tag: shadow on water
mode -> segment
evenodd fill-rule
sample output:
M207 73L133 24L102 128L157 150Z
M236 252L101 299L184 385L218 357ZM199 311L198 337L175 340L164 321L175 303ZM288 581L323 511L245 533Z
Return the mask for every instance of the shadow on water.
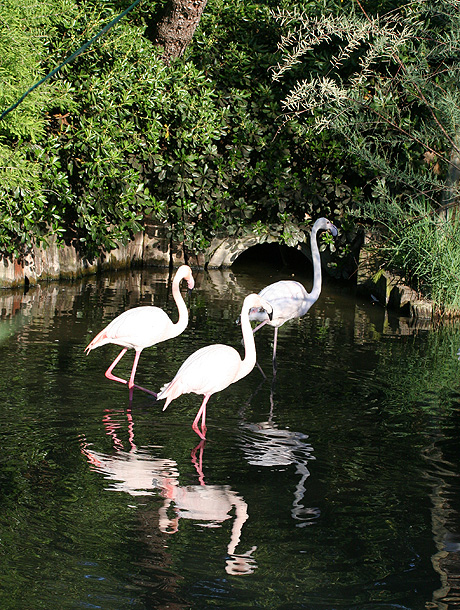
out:
M154 303L175 318L168 273L153 271L115 273L70 284L49 284L0 294L0 362L2 373L0 419L0 535L0 608L142 608L365 608L446 608L459 603L460 547L459 516L459 366L456 355L460 342L458 326L434 329L399 318L355 295L352 289L325 281L320 299L305 317L280 329L277 380L264 380L257 370L209 400L207 443L201 443L190 427L202 398L191 393L178 399L167 409L140 391L129 404L127 388L107 380L103 374L119 349L111 344L84 356L84 346L114 317L129 307ZM155 391L170 380L188 355L201 346L219 341L241 349L241 329L235 323L244 297L271 282L293 276L310 288L312 278L307 269L269 265L240 264L232 270L194 273L197 285L188 301L191 321L182 336L143 351L135 380ZM271 370L273 330L265 327L256 337L258 360L265 370ZM127 355L118 366L128 375L133 362Z

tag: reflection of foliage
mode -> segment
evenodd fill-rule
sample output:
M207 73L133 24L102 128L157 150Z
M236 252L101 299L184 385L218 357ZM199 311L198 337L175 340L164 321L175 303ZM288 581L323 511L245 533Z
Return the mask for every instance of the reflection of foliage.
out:
M440 327L436 332L427 333L423 341L413 339L403 342L391 343L385 346L379 355L382 366L386 372L386 379L388 390L392 392L386 397L386 404L392 414L405 413L411 413L415 416L444 415L449 416L453 406L448 399L459 387L457 382L459 369L456 353L460 346L460 334L457 325Z
M70 451L68 443L50 421L47 408L42 414L41 422L48 424L42 427L38 424L36 410L30 410L30 400L15 396L13 422L2 420L2 455L0 470L2 513L0 519L1 540L0 549L0 562L2 578L1 606L6 610L12 610L19 607L50 608L50 599L59 599L59 608L70 608L78 598L87 594L88 587L85 583L89 573L102 581L100 591L102 595L107 587L116 585L115 574L105 568L108 561L121 567L129 554L129 549L125 548L124 533L129 526L129 519L123 498L101 494L102 481L92 476L78 452ZM22 420L31 422L21 427ZM92 557L90 565L84 558ZM14 440L10 446L6 439ZM94 583L90 590L94 595ZM108 545L107 536L111 539Z

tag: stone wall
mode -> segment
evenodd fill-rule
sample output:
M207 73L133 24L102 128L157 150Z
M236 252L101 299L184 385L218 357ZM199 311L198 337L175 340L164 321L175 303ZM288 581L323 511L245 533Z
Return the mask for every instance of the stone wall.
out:
M166 226L147 222L144 231L138 233L125 245L120 244L116 249L105 253L94 261L89 261L81 257L74 246L58 246L54 237L50 238L47 247L32 247L25 257L20 261L3 257L0 261L0 287L12 287L33 284L42 281L65 279L72 279L97 272L103 270L125 268L148 265L149 266L168 267L172 263L180 264L183 259L183 254L180 248L175 248L172 252L167 236Z
M357 273L357 286L359 291L368 295L378 303L402 316L414 319L432 319L434 314L434 307L432 302L423 298L415 291L406 285L401 278L385 270L381 265L376 254L376 236L368 232L365 237L363 246L360 252Z
M32 285L42 281L65 279L73 279L100 271L136 267L176 267L185 262L198 269L216 269L230 267L242 252L260 243L260 239L256 236L214 238L206 252L196 256L187 256L181 244L172 243L168 236L167 226L147 220L143 231L136 234L132 240L90 262L80 257L75 248L71 246L57 246L55 239L51 239L47 248L32 248L22 261L0 258L0 288L5 288ZM404 285L400 278L390 274L380 267L372 250L376 237L368 233L356 257L358 261L357 274L357 286L359 291L364 293L385 307L393 310L399 315L414 319L431 319L433 315L433 304L421 298L415 291ZM310 251L306 244L300 244L299 249L308 259ZM277 240L273 236L272 243Z
M201 269L205 268L214 269L230 267L239 255L247 249L260 243L258 236L246 236L238 239L226 237L221 239L215 238L206 252L198 255L191 255L185 252L182 244L172 243L168 236L168 226L147 220L143 231L138 233L125 245L121 245L91 262L81 258L74 246L58 246L54 237L50 239L47 247L32 247L22 261L0 257L0 287L4 288L35 284L38 282L63 279L73 279L100 271L134 267L176 267L187 261L192 267Z

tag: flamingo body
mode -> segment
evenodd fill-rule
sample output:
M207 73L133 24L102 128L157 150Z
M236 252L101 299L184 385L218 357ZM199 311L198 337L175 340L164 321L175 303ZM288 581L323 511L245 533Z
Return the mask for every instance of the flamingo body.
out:
M184 331L188 323L188 311L180 291L180 282L185 279L190 290L194 287L194 281L190 267L183 265L178 270L174 278L172 288L173 296L178 308L179 318L177 322L173 323L167 314L160 308L153 306L142 306L133 308L124 312L118 316L92 340L86 348L86 354L98 347L111 343L124 347L120 353L107 370L105 374L107 378L128 385L131 399L133 388L135 387L155 396L157 394L135 384L134 380L138 362L142 350L163 341L176 337ZM135 357L129 381L119 378L111 373L126 352L130 348L135 349Z
M272 318L258 308L253 308L250 313L249 320L259 322L258 326L254 329L254 333L266 324L275 327L273 354L273 369L276 374L276 353L278 328L290 320L304 316L319 298L322 285L321 262L317 239L318 231L327 230L335 237L338 233L337 229L327 218L320 218L313 224L310 240L314 274L312 291L308 292L300 282L289 280L282 280L267 286L260 291L258 295L271 304L272 310Z
M315 301L300 282L288 280L281 280L270 285L261 290L259 295L271 304L273 309L273 315L271 321L264 310L257 309L253 309L250 314L250 320L266 323L276 328L280 327L287 321L305 315L308 311Z
M111 343L138 351L168 339L174 336L174 324L166 313L160 308L153 306L141 306L125 311L116 318L92 340L86 349L88 352L98 347Z
M243 338L245 349L245 356L242 360L237 350L230 346L219 344L209 345L198 350L188 357L179 369L172 381L164 386L157 396L157 400L166 399L163 411L167 408L171 401L186 393L196 393L204 396L202 404L191 427L201 438L205 440L206 428L205 420L207 402L211 395L224 389L249 374L256 364L256 354L255 343L249 320L249 311L254 307L263 307L268 316L271 310L270 304L254 293L245 298L241 313L241 322ZM201 417L201 432L198 427L198 422Z
M167 398L163 411L169 405L171 401L183 394L190 393L205 395L211 395L224 389L236 381L241 365L241 359L237 350L232 347L221 344L205 346L195 352L182 364L173 380L158 396L159 400L164 397Z

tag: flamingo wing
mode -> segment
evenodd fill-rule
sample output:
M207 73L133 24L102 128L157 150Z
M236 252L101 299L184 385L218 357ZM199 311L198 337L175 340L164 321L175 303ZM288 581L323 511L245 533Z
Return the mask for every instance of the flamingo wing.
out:
M87 351L108 343L113 343L128 348L132 348L136 350L140 350L170 338L173 334L173 324L167 314L161 308L150 306L142 306L127 310L118 316L104 329L97 335L89 345Z
M272 319L268 324L275 327L279 327L287 321L291 319L303 316L313 304L314 300L301 283L290 280L282 280L266 287L258 293L262 298L269 302L273 309L273 314ZM264 312L256 313L252 311L250 317L251 320L256 320L261 322L269 318Z
M236 379L242 362L239 353L232 347L220 344L215 344L199 349L186 359L179 369L172 381L163 387L156 399L167 398L164 410L172 400L185 393L212 394L226 388Z

